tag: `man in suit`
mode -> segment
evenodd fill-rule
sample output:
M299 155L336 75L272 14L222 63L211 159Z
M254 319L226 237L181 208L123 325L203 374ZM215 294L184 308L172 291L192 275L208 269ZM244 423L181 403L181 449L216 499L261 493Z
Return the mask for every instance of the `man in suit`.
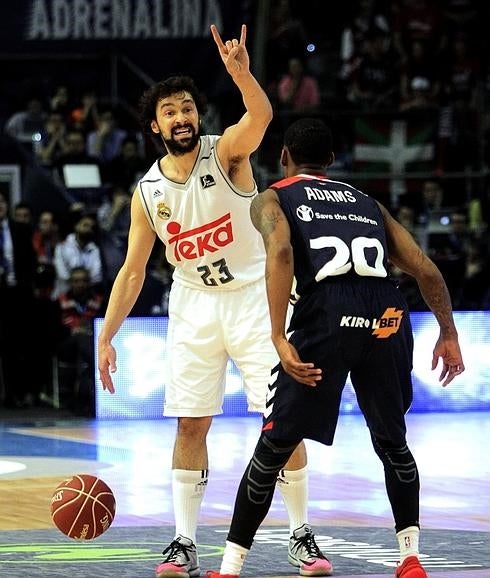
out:
M32 316L33 306L33 289L36 266L36 260L32 242L32 231L30 225L14 221L9 215L9 199L5 192L0 191L0 356L3 381L3 394L0 399L7 406L19 406L33 403L31 388L32 380L29 375L29 371L35 371L28 359L30 350L29 337L29 327L33 322Z

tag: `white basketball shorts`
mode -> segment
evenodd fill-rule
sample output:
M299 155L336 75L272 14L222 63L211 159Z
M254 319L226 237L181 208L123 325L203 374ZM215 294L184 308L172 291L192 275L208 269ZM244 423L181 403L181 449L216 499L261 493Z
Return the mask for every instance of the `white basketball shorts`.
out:
M270 337L271 333L269 313L265 285L265 280L260 280L233 291L211 291L188 288L175 281L172 285L169 301L169 320L166 353L167 367L167 376L165 380L165 393L164 416L200 417L221 414L225 390L226 367L231 357L242 375L249 410L262 413L265 407L266 394L272 367L277 364L278 358Z

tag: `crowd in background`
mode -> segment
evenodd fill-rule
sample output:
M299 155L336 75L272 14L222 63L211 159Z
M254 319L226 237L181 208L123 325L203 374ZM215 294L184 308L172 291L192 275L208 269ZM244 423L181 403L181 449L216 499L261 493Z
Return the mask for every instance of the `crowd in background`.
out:
M460 182L448 179L451 171L486 171L490 165L489 152L490 116L483 112L490 96L481 10L479 2L404 0L396 2L357 0L332 31L311 50L311 25L289 1L272 2L264 83L275 108L275 118L256 161L258 184L275 179L283 127L296 115L338 112L340 132L355 113L425 111L438 118L437 153L432 174L420 179L416 190L396 198L389 208L412 233L440 267L448 283L455 309L490 309L488 214L489 183L485 175L470 196L460 193ZM154 160L157 151L146 142L134 118L129 120L106 96L93 88L82 94L73 94L68 80L62 84L53 84L48 95L31 94L24 108L12 111L2 126L3 135L22 149L43 177L39 184L40 194L35 205L22 198L15 203L2 191L0 197L0 340L3 382L3 405L15 407L51 402L54 361L60 385L62 404L76 412L91 415L94 393L93 318L103 316L108 293L126 252L131 194L137 181ZM148 268L146 284L131 314L136 316L165 315L172 272L161 248L157 244ZM426 308L415 284L400 271L392 270L414 311ZM61 192L61 203L43 202L43 181ZM339 160L347 146L339 140ZM208 127L217 120L208 118Z

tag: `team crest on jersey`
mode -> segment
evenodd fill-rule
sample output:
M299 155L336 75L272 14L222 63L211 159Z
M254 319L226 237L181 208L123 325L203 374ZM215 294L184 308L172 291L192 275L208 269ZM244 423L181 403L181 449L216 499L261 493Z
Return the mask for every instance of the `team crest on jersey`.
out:
M207 188L216 184L215 180L213 176L209 174L200 177L201 184L203 188Z
M171 216L171 211L169 207L164 204L166 203L158 203L157 208L157 213L160 218L164 220L168 220Z

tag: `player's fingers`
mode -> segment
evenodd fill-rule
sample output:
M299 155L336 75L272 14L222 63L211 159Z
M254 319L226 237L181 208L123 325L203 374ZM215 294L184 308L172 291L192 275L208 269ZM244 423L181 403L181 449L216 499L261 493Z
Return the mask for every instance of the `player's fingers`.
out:
M441 373L440 380L441 381L446 377L442 385L444 387L450 383L455 377L463 372L465 368L463 364L457 364L455 365L445 365L443 372Z
M225 46L219 33L217 28L213 23L210 27L210 28L213 38L215 42L218 46L221 51Z
M246 39L247 29L245 24L242 24L241 30L240 43L241 45L245 45Z

